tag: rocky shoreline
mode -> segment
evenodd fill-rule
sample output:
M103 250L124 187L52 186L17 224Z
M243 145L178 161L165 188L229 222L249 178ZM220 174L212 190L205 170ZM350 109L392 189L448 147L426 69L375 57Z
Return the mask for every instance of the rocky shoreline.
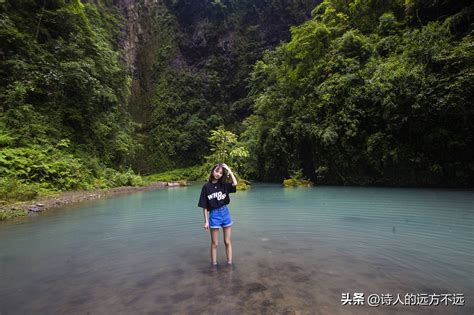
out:
M55 208L74 203L82 202L82 201L99 199L107 196L111 196L142 191L148 191L170 187L176 187L186 185L181 182L154 182L144 186L140 186L136 187L132 186L126 186L107 189L100 189L85 191L68 191L53 195L47 196L24 202L0 206L0 211L5 213L10 212L11 214L18 213L18 215L5 216L8 218L23 216L29 213L34 213L44 211L48 209Z

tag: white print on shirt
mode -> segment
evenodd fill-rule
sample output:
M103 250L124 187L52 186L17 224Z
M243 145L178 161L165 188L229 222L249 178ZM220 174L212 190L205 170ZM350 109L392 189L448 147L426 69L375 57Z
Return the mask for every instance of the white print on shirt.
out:
M216 200L222 200L226 198L226 194L224 194L220 191L218 192L216 192L211 194L207 196L209 200L216 198L218 199Z

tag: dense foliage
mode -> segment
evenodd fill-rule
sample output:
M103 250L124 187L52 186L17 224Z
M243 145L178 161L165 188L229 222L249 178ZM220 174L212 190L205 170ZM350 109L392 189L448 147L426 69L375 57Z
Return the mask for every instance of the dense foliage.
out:
M234 133L240 133L242 120L250 114L252 105L249 96L248 79L253 65L262 55L265 49L271 48L290 37L289 26L302 23L310 17L310 12L318 1L300 0L292 2L268 0L227 0L219 1L197 0L193 1L177 0L166 0L153 6L153 12L143 24L149 25L152 38L139 49L138 62L140 88L135 90L132 99L134 103L134 115L143 125L140 135L145 148L136 162L137 167L148 172L165 170L177 167L204 163L210 148L208 141L209 131L223 125Z
M438 1L355 1L327 0L315 8L312 20L291 29L292 37L290 41L267 53L255 66L252 75L252 94L255 105L254 114L246 120L245 137L252 155L250 170L254 176L266 180L282 180L292 170L303 169L304 175L319 183L354 184L470 186L474 183L473 126L474 46L472 29L473 5L466 1L448 1L451 5Z
M243 177L275 181L290 177L294 180L306 178L316 183L347 184L470 186L474 184L473 127L474 46L472 23L474 8L470 1L406 0L303 0L287 1L265 0L168 0L156 1L0 0L0 195L5 200L26 200L49 191L142 184L142 179L130 169L144 173L169 171L147 179L170 178L181 172L198 179L210 163L224 159ZM124 28L123 12L117 11L118 6L134 2L134 8L143 10L141 25L146 26L138 51L132 79L123 62L119 38Z
M129 79L126 71L120 60L117 44L117 35L113 30L120 29L118 15L106 9L103 5L61 0L36 1L32 0L13 0L0 3L0 41L1 49L0 72L0 175L15 183L19 180L24 184L42 184L45 188L58 189L91 188L99 182L99 186L115 185L112 179L117 174L106 167L121 168L130 164L130 159L137 147L133 140L134 125L125 109L129 93Z

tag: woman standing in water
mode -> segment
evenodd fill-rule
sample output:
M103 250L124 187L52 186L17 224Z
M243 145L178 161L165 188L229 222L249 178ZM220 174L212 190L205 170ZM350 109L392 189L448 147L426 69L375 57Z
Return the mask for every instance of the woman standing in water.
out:
M230 202L229 193L236 193L237 180L229 167L225 164L216 164L211 171L208 182L203 185L198 204L198 207L203 208L204 221L204 230L210 230L211 240L210 256L212 265L217 265L217 256L218 236L219 228L222 226L227 258L227 263L232 265L231 227L233 223L228 206ZM227 176L232 177L232 183L224 182Z

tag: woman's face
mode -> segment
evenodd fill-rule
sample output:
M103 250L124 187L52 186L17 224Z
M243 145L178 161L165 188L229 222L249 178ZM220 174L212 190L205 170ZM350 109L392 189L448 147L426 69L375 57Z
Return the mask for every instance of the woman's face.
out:
M213 173L212 174L214 179L218 180L222 177L223 173L223 171L222 167L216 167L213 171Z

